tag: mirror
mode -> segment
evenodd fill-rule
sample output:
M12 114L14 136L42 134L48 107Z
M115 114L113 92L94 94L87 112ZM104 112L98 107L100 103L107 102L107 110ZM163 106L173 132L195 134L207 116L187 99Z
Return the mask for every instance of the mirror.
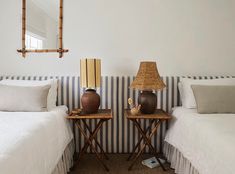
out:
M46 52L57 52L60 54L59 58L63 57L63 53L68 52L68 50L63 48L62 38L63 20L63 0L22 0L22 9L23 7L22 16L22 49L17 51L21 53L25 58L26 53L33 52L41 53Z
M26 5L27 9L26 10L26 21L27 19L26 27L26 31L25 35L26 41L26 49L41 49L54 48L58 49L59 48L58 43L58 38L59 32L58 28L59 22L59 4L58 0L27 0Z

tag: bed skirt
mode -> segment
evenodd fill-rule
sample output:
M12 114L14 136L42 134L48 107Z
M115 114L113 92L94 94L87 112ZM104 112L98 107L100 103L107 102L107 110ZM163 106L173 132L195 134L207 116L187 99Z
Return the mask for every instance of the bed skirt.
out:
M52 174L67 174L70 170L70 169L73 165L73 157L75 149L74 141L72 140L67 146L61 158L57 164L57 165L53 171Z
M171 145L166 142L164 144L163 152L169 163L170 161L171 165L171 168L175 169L175 173L180 174L199 174L199 173L192 165L189 160L184 157L183 155L178 149Z

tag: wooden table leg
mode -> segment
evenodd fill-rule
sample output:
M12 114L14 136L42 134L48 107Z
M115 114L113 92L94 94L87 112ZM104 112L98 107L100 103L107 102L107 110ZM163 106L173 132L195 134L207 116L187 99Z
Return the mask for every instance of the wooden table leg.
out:
M86 139L85 140L83 148L82 148L80 153L79 158L80 159L90 145L88 142L92 140L90 139L93 139L94 133L97 132L98 132L99 128L100 126L101 128L102 122L99 122L96 126L94 130L90 136L89 139L84 138ZM86 135L85 131L83 130L80 124L80 122L78 123L77 121L76 124L80 131L83 135L83 136Z
M134 148L132 152L129 156L127 160L128 161L132 158L135 153L136 149L138 148L140 144L143 139L143 137L142 135L138 142ZM151 120L150 125L146 128L145 133L146 134L150 129L151 131L152 124L153 124L155 120Z
M97 139L94 138L95 143L97 144L100 149L102 154L104 155L107 160L109 159L107 155L105 153L99 142L98 143ZM92 131L87 124L85 120L82 120L85 126L89 132L91 135L92 133Z
M81 152L80 152L78 161L80 160L82 156L90 145L91 149L95 154L98 161L99 161L106 171L109 171L108 167L103 163L101 158L100 158L99 154L96 150L96 149L92 143L93 139L94 140L104 121L105 120L100 120L98 124L96 126L94 130L90 135L90 137L88 137L82 128L79 123L76 123L77 126L83 135L86 140L85 144Z
M153 128L149 137L145 136L143 137L145 140L144 149L146 146L147 145L148 145L150 149L153 153L160 165L163 170L166 171L165 167L163 165L159 159L159 156L158 158L157 153L153 146L152 147L151 140L152 136L157 133L157 129L161 123L163 121L159 120L156 120L155 123L155 127ZM143 133L145 132L143 131L138 123L138 121L136 125L136 126L142 135L147 135Z
M156 153L152 145L151 144L151 139L154 134L156 134L157 130L157 129L161 123L160 120L157 122L155 126L152 130L149 136L146 135L145 130L144 132L140 125L136 119L134 119L133 122L134 124L137 128L143 137L143 138L145 141L145 142L141 147L140 151L138 153L135 157L132 163L128 169L129 170L131 170L136 161L143 152L143 151L146 147L148 145L151 151L152 150L156 155ZM163 169L164 170L165 170L164 166L162 164L158 158L159 157L156 157L160 165Z

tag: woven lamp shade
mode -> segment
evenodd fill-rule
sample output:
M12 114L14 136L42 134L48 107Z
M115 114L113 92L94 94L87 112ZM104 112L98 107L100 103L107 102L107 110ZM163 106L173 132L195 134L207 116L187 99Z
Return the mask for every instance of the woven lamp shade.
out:
M99 59L81 59L80 62L80 86L84 88L93 88L100 87L101 77L101 60Z
M135 79L132 83L130 87L134 89L143 90L149 90L147 91L156 90L160 90L164 88L166 86L160 77L159 73L158 72L156 62L141 62L140 65L137 75Z

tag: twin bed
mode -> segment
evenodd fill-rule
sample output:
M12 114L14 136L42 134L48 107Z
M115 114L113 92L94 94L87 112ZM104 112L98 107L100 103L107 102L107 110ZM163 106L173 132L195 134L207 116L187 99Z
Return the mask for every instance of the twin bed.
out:
M56 170L56 166L61 158L66 148L72 140L73 138L69 123L65 120L66 114L67 109L62 106L55 108L49 112L0 112L0 124L1 122L0 131L0 151L0 171L5 174L10 173L12 174L21 172L19 173L50 174L55 170Z
M165 138L164 153L167 159L171 164L177 174L231 174L235 172L234 161L235 163L235 153L234 149L235 145L235 113L222 113L218 112L214 113L198 113L198 106L196 107L194 102L194 97L190 91L187 91L187 89L182 89L181 83L179 87L181 95L183 106L173 108L173 118L171 122ZM222 79L222 84L220 79L215 82L208 80L204 81L196 80L189 80L191 83L186 84L186 88L196 83L197 84L208 86L221 85L235 85L235 79ZM225 99L224 101L220 103L222 105L226 103ZM214 109L217 111L220 107ZM218 98L216 102L217 102L221 99ZM225 89L224 93L228 93ZM218 91L215 95L219 95ZM203 100L211 100L207 98ZM214 101L211 101L212 106ZM231 103L227 104L231 106Z
M32 100L34 94L32 92L29 97L25 93L25 100L23 100L17 96L9 96L16 99L20 106L15 106L27 111L26 112L20 111L12 111L13 107L9 108L10 111L0 111L0 173L7 174L16 174L20 173L25 174L66 174L69 170L73 163L73 155L74 151L73 136L70 123L68 122L66 118L68 110L66 106L55 106L56 98L55 94L57 89L56 85L57 81L37 82L9 81L2 81L0 85L4 84L11 85L27 86L27 91L29 86L42 86L51 84L49 93L46 99L48 109L41 112L37 111L30 111L23 107L25 101L26 104L28 99ZM10 103L5 99L3 98L0 100L5 100L6 106ZM16 87L14 91L19 90Z
M188 109L181 107L175 107L173 113L174 117L165 139L165 145L164 151L167 158L171 163L172 167L176 169L176 173L190 174L194 174L198 173L203 174L230 174L234 173L235 169L234 165L235 159L235 153L234 149L235 145L235 114L198 114L196 109Z

